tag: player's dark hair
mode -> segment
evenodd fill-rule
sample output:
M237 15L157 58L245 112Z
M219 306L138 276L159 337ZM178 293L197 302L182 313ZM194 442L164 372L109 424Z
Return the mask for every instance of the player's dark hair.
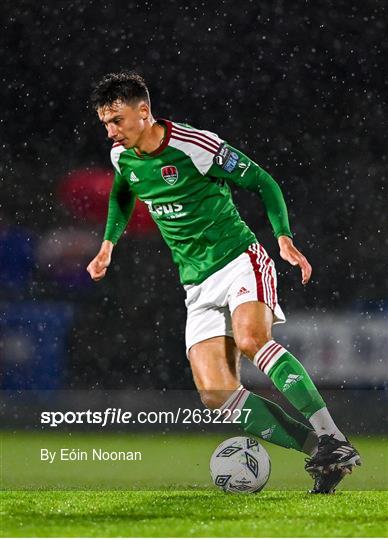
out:
M121 101L130 105L137 103L142 100L150 104L149 92L144 79L138 74L134 72L124 71L117 73L110 73L104 76L95 87L91 95L91 100L92 104L95 109L108 105L112 105L116 101Z

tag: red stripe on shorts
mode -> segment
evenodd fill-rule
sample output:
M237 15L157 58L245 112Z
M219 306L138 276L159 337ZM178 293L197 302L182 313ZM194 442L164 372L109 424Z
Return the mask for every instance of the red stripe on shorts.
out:
M272 307L272 297L271 288L269 283L268 268L268 263L270 260L263 247L259 244L259 252L257 261L259 265L259 269L261 273L263 285L264 293L264 297L268 306Z
M250 248L245 252L249 255L252 266L254 272L256 283L257 295L257 299L262 302L265 303L263 286L262 275L259 269L258 263L257 260L257 254L253 252Z
M260 244L260 249L265 255L266 256L265 263L266 272L268 277L268 284L270 288L271 292L271 302L272 306L275 306L277 302L277 293L275 284L275 280L273 272L274 271L273 264L271 259L265 251L263 247Z

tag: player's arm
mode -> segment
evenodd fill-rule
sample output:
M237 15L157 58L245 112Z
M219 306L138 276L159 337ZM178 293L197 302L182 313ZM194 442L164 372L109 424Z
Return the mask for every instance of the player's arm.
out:
M89 263L87 270L93 280L98 281L104 277L111 260L111 256L113 248L123 233L133 212L135 201L135 196L131 190L126 180L116 171L112 188L109 199L108 213L104 237L100 250L96 257Z
M270 174L241 152L225 143L215 156L213 165L207 174L230 181L244 188L258 193L264 205L275 236L277 238L280 250L280 256L294 266L299 265L302 272L302 283L306 284L310 278L312 269L306 258L293 244L286 204L280 187Z

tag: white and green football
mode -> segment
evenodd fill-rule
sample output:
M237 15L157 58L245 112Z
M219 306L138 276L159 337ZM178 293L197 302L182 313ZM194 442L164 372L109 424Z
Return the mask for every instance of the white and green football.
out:
M266 484L269 478L271 470L271 464L269 456L265 449L259 443L256 439L247 437L232 437L224 441L215 449L210 461L210 470L213 481L215 485L224 491L236 493L254 493L262 490Z

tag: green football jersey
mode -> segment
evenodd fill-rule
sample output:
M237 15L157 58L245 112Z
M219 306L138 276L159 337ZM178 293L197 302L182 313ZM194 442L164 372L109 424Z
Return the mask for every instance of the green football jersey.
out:
M245 251L250 244L257 241L255 235L241 218L232 200L230 182L257 192L262 198L276 237L283 235L291 236L286 206L280 188L270 175L245 155L229 145L213 133L166 120L158 120L165 128L165 137L160 147L154 153L139 155L132 149L126 149L118 143L114 144L111 151L111 159L116 173L110 197L107 223L104 239L116 243L125 229L137 198L146 204L164 239L171 250L174 262L178 265L181 283L186 284L198 284Z

